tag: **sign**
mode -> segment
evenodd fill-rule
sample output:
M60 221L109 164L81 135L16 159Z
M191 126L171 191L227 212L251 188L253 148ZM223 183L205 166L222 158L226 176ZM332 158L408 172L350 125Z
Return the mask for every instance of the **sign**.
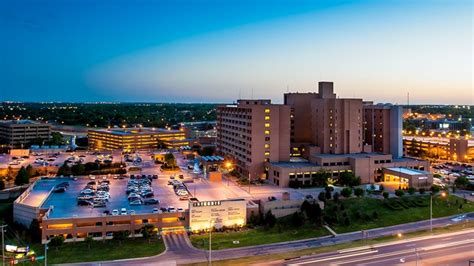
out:
M243 199L238 199L234 200L210 201L189 201L189 225L191 230L194 231L205 230L211 228L221 228L224 226L243 226L246 222L246 201Z

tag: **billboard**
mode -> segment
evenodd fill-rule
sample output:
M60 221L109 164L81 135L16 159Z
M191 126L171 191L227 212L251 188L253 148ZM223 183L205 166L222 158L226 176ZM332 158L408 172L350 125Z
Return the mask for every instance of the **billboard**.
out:
M211 228L215 228L219 229L224 226L228 227L235 226L243 226L246 221L246 201L243 199L231 199L233 200L210 201L189 201L189 224L190 230L194 231L205 230Z

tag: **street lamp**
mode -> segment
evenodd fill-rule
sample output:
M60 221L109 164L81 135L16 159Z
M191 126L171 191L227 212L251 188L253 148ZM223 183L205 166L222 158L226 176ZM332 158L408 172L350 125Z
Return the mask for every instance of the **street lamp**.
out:
M209 266L213 265L212 264L212 232L213 224L213 220L209 220Z
M432 233L433 226L432 223L433 205L433 200L434 194L432 191L430 194L430 232ZM441 192L440 196L442 197L446 197L447 195L448 194L444 191L442 192Z

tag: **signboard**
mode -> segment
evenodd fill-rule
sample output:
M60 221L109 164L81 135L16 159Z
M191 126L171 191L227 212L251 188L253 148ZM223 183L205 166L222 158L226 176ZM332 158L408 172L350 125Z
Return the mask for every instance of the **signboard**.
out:
M205 230L211 228L221 228L224 226L243 226L246 221L246 201L242 198L237 200L209 201L189 201L189 225L191 230L194 231Z

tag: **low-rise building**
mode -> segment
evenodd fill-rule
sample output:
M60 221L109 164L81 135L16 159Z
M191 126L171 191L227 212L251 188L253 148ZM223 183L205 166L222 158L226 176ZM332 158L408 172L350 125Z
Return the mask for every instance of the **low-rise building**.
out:
M169 148L177 148L189 145L189 140L186 139L185 132L178 130L172 130L157 128L113 128L111 129L104 129L90 130L88 131L89 143L89 148L95 150L119 150L130 151L144 149L155 149L161 146Z
M50 139L51 135L51 128L50 124L42 123L30 120L8 120L4 121L0 121L0 142L4 143L9 146L14 148L17 147L26 147L30 145L34 142L41 141L46 141Z

